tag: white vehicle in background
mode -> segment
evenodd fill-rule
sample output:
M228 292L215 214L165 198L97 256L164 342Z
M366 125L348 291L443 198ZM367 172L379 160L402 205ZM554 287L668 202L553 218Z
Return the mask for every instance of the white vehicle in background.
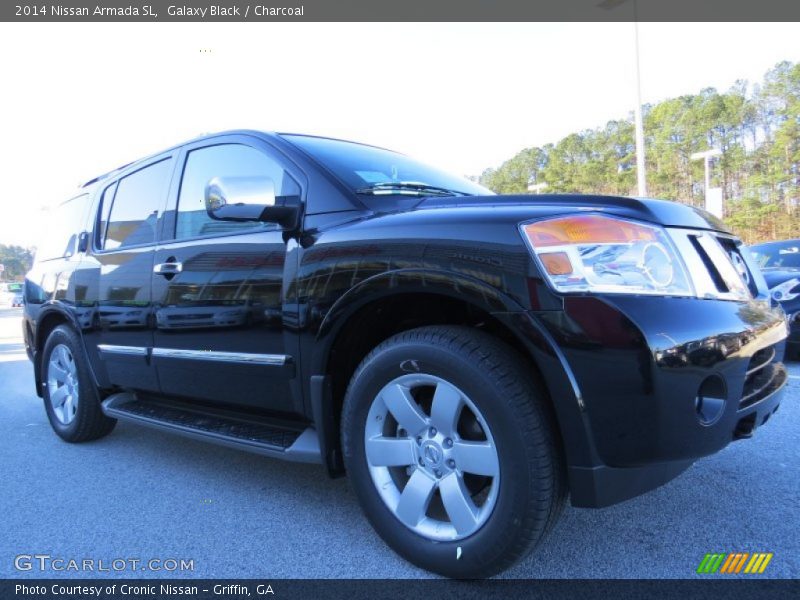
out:
M22 307L22 299L23 283L19 282L0 282L0 306Z

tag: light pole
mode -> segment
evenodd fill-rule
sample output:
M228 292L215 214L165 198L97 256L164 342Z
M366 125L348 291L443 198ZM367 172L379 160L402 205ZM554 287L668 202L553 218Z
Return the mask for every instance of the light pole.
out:
M635 137L635 147L637 170L637 182L638 196L643 197L647 196L645 153L641 92L641 85L638 18L637 1L632 0L633 5L635 66L636 80L636 101L634 113ZM604 9L612 10L631 0L604 0L596 6Z
M721 149L715 148L709 150L690 154L691 161L704 160L704 183L705 209L721 218L723 216L721 191L720 188L710 188L711 182L710 168L712 159L721 155Z

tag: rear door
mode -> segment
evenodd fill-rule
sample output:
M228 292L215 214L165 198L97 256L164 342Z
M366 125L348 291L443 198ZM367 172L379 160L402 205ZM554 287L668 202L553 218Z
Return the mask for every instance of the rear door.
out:
M96 346L99 357L110 384L135 390L154 391L159 389L156 373L146 356L153 344L152 328L151 280L157 231L164 208L175 164L173 154L165 154L143 164L135 170L104 186L95 229L94 252L85 262L93 265L91 293L94 309L83 317L89 326L85 338Z
M161 243L155 252L155 268L152 274L152 290L154 301L154 340L153 357L163 394L207 403L254 408L283 413L297 412L301 407L292 397L290 386L295 373L295 341L284 333L283 316L287 243L291 243L276 224L266 223L215 221L206 214L203 194L208 182L216 177L226 178L266 176L274 180L276 195L301 195L302 174L281 155L259 140L246 136L225 136L188 145L181 154L180 187L169 208Z

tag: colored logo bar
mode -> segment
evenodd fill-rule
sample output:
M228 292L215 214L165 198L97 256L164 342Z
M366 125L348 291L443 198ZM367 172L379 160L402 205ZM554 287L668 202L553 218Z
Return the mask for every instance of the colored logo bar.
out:
M763 573L773 556L773 553L709 553L704 556L696 572L700 574L736 574L740 573L751 574Z

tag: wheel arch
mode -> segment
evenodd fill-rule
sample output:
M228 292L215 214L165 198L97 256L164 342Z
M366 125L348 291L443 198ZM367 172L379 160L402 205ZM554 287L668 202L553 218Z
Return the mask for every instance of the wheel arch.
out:
M572 450L573 438L586 436L578 409L580 394L555 344L520 305L499 290L482 281L455 273L423 272L417 270L382 274L364 282L341 297L328 312L319 329L312 359L309 383L312 415L317 426L324 461L331 475L343 474L339 436L341 409L348 383L358 365L370 350L392 335L419 326L450 324L471 326L497 337L513 348L533 367L532 373L548 396L547 401L553 410L562 451L567 461L580 460L588 440L577 439ZM436 275L422 285L422 273ZM559 404L573 405L562 409Z
M401 269L386 272L366 279L349 290L339 298L326 313L317 331L311 367L312 373L324 373L330 357L330 352L343 330L354 323L354 318L368 306L378 306L380 302L403 296L408 299L412 295L424 296L445 300L456 300L488 314L521 311L522 307L509 296L487 282L464 274L448 271L417 269Z
M60 325L67 325L76 332L81 342L81 348L86 355L85 345L81 329L77 321L68 309L59 302L49 302L42 307L37 320L33 335L33 361L36 391L39 397L43 397L41 374L43 350L48 338L54 329ZM91 363L87 360L93 383L97 386L97 378Z

